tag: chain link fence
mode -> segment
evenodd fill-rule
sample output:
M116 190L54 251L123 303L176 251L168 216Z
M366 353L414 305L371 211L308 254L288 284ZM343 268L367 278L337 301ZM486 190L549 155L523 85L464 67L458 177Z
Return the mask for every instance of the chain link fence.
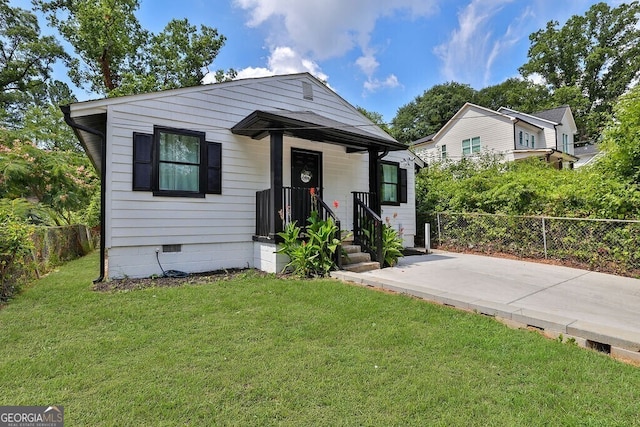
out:
M442 212L435 215L436 224L432 224L432 238L435 238L440 249L455 251L469 251L488 254L509 254L522 258L555 260L569 266L634 277L640 277L640 221L623 220L562 218L553 217L513 216L494 214Z

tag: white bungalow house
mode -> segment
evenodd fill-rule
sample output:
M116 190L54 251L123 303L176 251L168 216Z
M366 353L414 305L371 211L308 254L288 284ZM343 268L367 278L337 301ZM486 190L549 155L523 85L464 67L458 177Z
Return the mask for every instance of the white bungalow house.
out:
M191 273L230 268L252 267L271 272L279 271L287 261L276 251L279 231L290 221L304 224L312 206L311 187L318 196L315 206L324 217L332 216L340 221L342 229L353 231L355 240L376 259L380 245L365 229L380 230L383 218L389 217L394 227L403 228L404 246L413 246L415 230L414 164L406 146L399 143L370 121L331 89L308 73L243 80L77 103L62 107L67 123L72 127L101 177L102 205L100 280L125 277L147 277L168 269Z
M494 153L503 156L505 161L513 161L531 157L540 157L560 168L572 167L577 158L574 154L574 135L577 129L570 107L565 106L530 114L521 113L512 109L502 108L496 111L467 102L438 132L416 141L410 147L426 164L444 160L457 160L483 153Z

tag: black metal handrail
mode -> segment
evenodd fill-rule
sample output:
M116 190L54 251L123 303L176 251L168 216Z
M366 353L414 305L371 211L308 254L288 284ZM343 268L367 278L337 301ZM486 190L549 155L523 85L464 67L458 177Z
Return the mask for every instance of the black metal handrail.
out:
M353 231L354 237L354 242L362 247L362 249L371 254L372 258L383 266L384 261L383 256L382 236L383 228L383 222L379 215L369 207L368 203L375 199L375 194L360 192L352 192L354 204L353 217L354 227Z
M320 196L320 189L316 188L311 193L310 188L288 187L283 187L282 192L283 208L278 214L284 228L290 223L295 221L299 227L305 229L307 225L307 220L311 215L312 210L316 210L322 220L332 219L337 227L339 235L336 238L341 239L341 223L337 216ZM271 230L272 218L274 214L271 202L271 188L256 192L256 236L277 239L273 230ZM334 255L336 264L340 270L342 267L342 248L339 244Z

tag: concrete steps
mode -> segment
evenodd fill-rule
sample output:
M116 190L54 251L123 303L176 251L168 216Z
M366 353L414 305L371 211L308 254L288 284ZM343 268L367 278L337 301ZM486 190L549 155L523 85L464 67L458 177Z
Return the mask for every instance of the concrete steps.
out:
M347 240L343 242L342 248L346 254L342 258L342 269L348 271L360 273L373 270L380 269L380 265L378 262L372 261L369 253L362 252L360 245L354 245L352 241Z

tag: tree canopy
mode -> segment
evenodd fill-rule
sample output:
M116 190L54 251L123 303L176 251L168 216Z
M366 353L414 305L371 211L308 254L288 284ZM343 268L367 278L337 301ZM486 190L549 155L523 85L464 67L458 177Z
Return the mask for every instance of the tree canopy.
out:
M436 132L467 102L473 102L476 94L475 90L468 85L455 82L435 85L409 103L399 108L395 117L392 121L392 134L399 142L408 143L414 141Z
M577 15L571 17L564 26L560 27L557 21L549 21L545 28L530 35L531 45L528 52L528 62L519 69L524 77L537 73L548 83L552 91L567 87L577 87L589 102L589 107L585 113L588 117L585 121L587 136L594 136L601 128L616 99L628 90L633 83L640 77L640 28L638 24L640 16L640 5L637 0L614 8L603 2L593 5L583 16Z
M169 22L161 33L154 34L143 28L135 15L139 7L139 0L34 0L35 6L46 15L49 23L59 31L62 37L72 45L77 56L68 62L69 75L74 84L80 87L87 85L91 91L111 96L196 85L200 83L206 72L206 67L213 62L226 39L214 28L202 25L199 30L185 19L175 19Z
M637 185L640 184L640 86L635 86L630 92L622 96L614 108L614 120L604 132L602 147L606 155L597 163L604 175L612 175L625 182L629 182Z
M501 107L509 108L526 113L530 113L544 109L549 105L550 92L544 85L536 84L529 80L518 78L509 78L503 82L492 86L489 86L478 91L475 97L477 104L495 110Z
M46 82L49 78L52 71L52 65L59 59L67 57L61 45L51 36L41 36L40 30L36 16L29 11L19 8L9 6L8 0L0 0L0 123L7 125L16 126L28 104L34 101L46 88Z

